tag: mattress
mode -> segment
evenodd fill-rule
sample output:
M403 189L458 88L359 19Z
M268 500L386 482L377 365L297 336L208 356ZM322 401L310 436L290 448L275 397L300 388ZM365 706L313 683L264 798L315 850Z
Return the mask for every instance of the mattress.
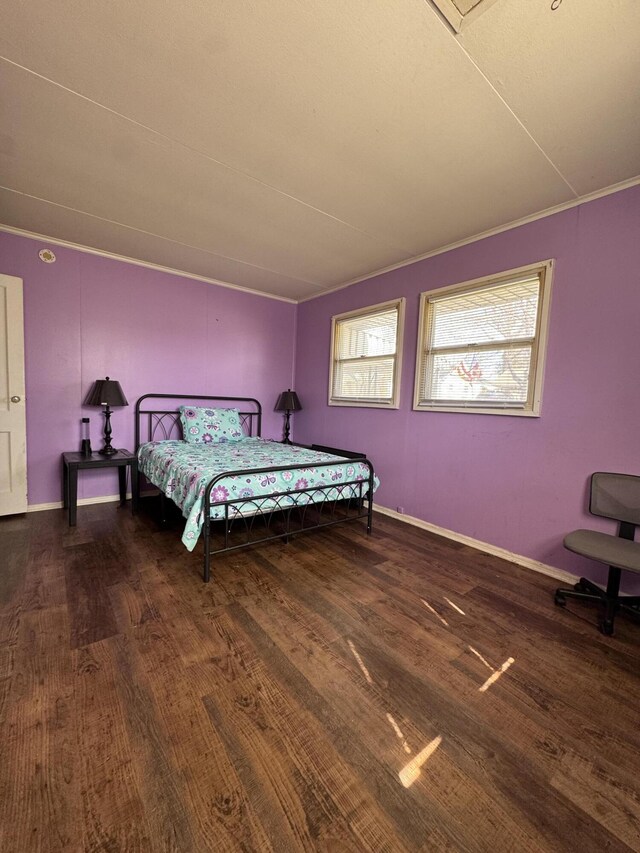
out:
M369 466L361 461L337 456L303 447L252 437L247 437L239 441L208 445L175 440L155 441L141 445L138 452L139 471L178 506L186 520L181 542L191 551L195 547L203 525L203 508L206 485L214 478L226 472L235 472L218 481L211 494L211 519L225 519L225 502L236 501L228 506L229 518L257 512L255 500L259 499L260 511L285 508L289 505L313 503L314 499L331 500L354 496L353 487L348 484L369 480ZM318 489L316 493L297 494L270 500L269 496L302 489ZM269 472L255 470L282 466L286 470ZM374 476L374 491L380 483ZM336 464L318 466L332 461Z

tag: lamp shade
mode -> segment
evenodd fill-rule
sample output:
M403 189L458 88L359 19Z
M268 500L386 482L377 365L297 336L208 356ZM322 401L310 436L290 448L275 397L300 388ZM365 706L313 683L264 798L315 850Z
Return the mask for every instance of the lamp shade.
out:
M302 408L299 398L295 391L289 389L280 394L275 407L275 411L288 411L293 412L301 410Z
M106 379L96 380L92 388L86 398L83 405L88 406L108 406L112 407L127 406L128 402L118 381L112 380L107 375Z

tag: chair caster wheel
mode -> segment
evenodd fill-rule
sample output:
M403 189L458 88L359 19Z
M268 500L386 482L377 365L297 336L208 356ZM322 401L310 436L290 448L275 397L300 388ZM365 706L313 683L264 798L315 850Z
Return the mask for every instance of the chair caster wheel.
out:
M583 581L578 581L578 582L574 584L574 590L578 592L585 592L587 591L582 582Z
M612 636L614 632L614 628L613 621L609 620L603 620L599 625L599 629L601 633L607 636Z
M562 607L566 606L566 600L565 596L560 593L556 592L554 598L555 604L558 606Z

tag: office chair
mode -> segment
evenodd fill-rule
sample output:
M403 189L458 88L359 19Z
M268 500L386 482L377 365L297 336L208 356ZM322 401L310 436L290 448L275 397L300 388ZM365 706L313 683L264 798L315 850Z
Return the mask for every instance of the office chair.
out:
M599 629L604 635L613 635L615 613L625 613L640 622L640 596L619 596L621 570L640 573L640 542L634 542L636 526L640 525L640 476L613 473L597 472L591 476L590 503L589 508L590 514L619 521L617 536L590 530L575 530L564 538L564 547L571 551L610 566L606 590L582 577L573 589L558 588L555 593L555 603L559 606L565 606L567 597L588 601L595 601L600 604Z

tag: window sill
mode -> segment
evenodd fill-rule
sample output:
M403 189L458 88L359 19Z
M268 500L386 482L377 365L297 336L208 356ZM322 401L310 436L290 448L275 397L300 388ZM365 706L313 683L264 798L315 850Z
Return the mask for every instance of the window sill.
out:
M428 412L440 412L491 415L519 417L540 418L540 408L533 410L502 408L489 407L489 408L457 406L443 406L413 405L413 411Z
M351 400L340 401L336 400L328 400L328 406L343 407L372 408L399 410L399 403L391 402L392 403L370 402Z

